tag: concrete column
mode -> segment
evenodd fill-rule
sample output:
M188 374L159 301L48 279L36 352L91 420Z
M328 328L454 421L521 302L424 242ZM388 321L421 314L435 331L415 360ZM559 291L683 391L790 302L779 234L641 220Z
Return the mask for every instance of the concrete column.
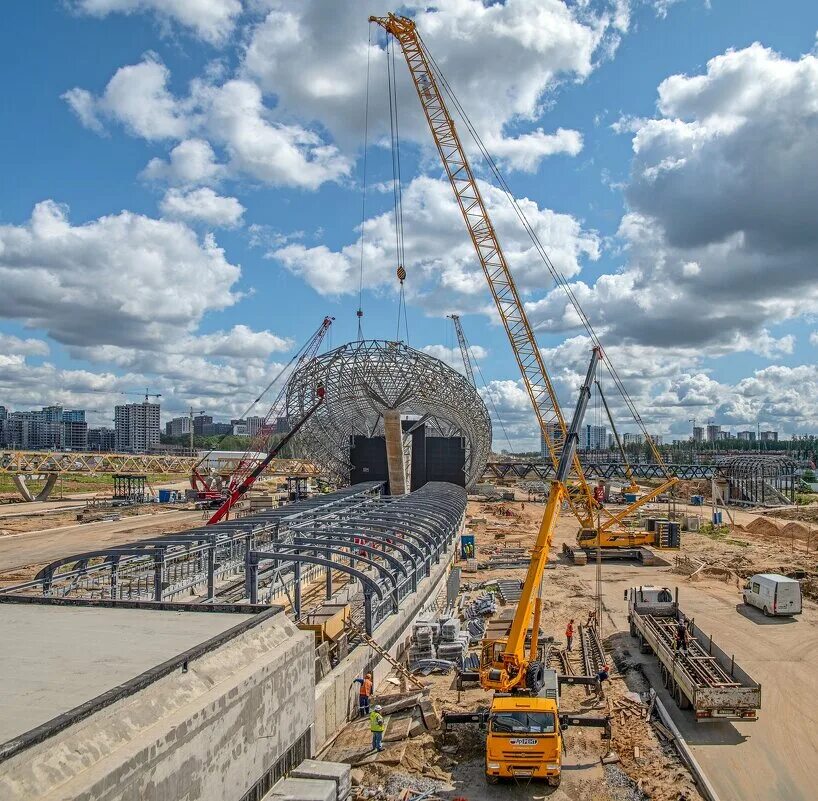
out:
M26 484L25 476L21 474L17 474L12 476L13 483L23 499L29 502L33 501L34 499Z
M154 600L158 602L162 601L162 593L165 568L164 555L164 549L159 549L154 556Z
M383 416L390 489L391 496L404 495L408 493L407 469L400 415L400 410L384 411Z
M294 614L296 619L300 618L301 610L301 561L294 561L294 585L293 606Z
M210 544L207 551L207 595L208 599L213 600L215 593L215 538Z

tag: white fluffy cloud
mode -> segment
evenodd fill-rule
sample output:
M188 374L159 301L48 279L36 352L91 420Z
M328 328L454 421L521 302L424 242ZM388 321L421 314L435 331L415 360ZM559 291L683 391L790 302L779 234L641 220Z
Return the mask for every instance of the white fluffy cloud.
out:
M50 200L36 205L27 224L0 226L0 316L24 321L29 326L45 329L51 337L64 344L81 346L110 344L128 347L145 347L194 330L206 312L231 306L239 298L233 287L240 275L240 268L229 263L211 236L200 239L184 223L153 219L126 211L74 226L69 220L67 209Z
M618 238L626 264L620 273L602 275L594 283L576 282L573 290L609 344L623 342L700 349L701 354L713 356L749 350L769 359L794 352L793 335L775 336L775 324L813 313L818 303L815 265L818 261L818 228L814 221L818 203L818 152L813 145L818 135L818 58L811 54L791 61L758 44L739 50L731 50L710 60L702 75L672 75L658 86L658 116L654 119L627 118L616 129L634 134L631 178L624 188L629 210L620 223ZM528 310L538 327L552 331L576 330L579 322L562 292L554 291L531 303Z
M121 13L154 12L163 23L172 20L192 32L200 38L212 44L221 44L234 29L236 20L243 10L241 0L75 0L74 7L81 12L95 17L104 17L112 13Z
M171 150L167 161L153 157L144 170L141 177L151 180L162 181L176 185L213 184L225 175L225 166L217 162L214 150L208 141L194 138L182 141Z
M6 356L47 356L51 350L45 341L33 338L22 339L18 337L0 332L0 352Z
M179 141L170 154L167 163L157 157L151 160L142 174L147 178L168 180L175 183L211 183L221 177L247 176L274 185L314 189L329 181L338 181L350 174L352 162L333 145L326 143L317 133L299 125L277 121L263 100L261 91L256 84L245 80L230 80L219 86L200 79L193 81L187 97L175 97L168 88L169 70L149 53L140 63L119 68L99 97L82 88L71 89L62 96L82 122L91 129L101 133L110 122L120 123L132 134L150 141L163 140ZM211 142L223 147L227 157L224 164L218 163Z
M111 79L100 97L95 97L85 89L73 88L64 94L63 98L86 126L98 132L103 130L105 121L112 119L119 121L134 135L150 140L179 139L185 136L192 122L189 116L189 104L179 102L168 90L169 70L152 54L148 54L142 62L119 68Z
M465 375L465 368L459 347L450 347L440 344L427 345L423 347L422 351L443 362L459 372ZM474 362L484 360L488 355L488 350L478 345L469 344L470 357L472 361L472 367L475 372Z
M236 198L218 195L207 186L186 191L174 188L169 189L160 203L161 210L165 216L170 217L204 222L214 226L233 227L240 226L245 209Z
M448 181L421 176L414 179L403 191L405 249L407 258L407 293L429 313L482 310L488 301L486 283ZM292 243L274 250L270 254L324 295L348 294L357 291L357 277L360 266L360 240L335 251L324 246L308 247L300 243ZM544 265L520 226L507 198L500 190L483 183L481 190L519 287L525 293L545 290L552 284ZM568 277L578 274L581 260L598 258L601 244L595 232L584 230L575 218L538 207L534 201L522 199L520 203L541 240L547 243L552 259ZM395 284L394 222L391 214L385 213L367 220L364 226L365 267L364 282L370 288Z
M566 4L560 0L510 0L504 3L463 0L433 6L412 0L401 7L415 17L419 31L488 145L507 165L515 169L535 170L543 157L556 153L577 154L583 143L577 131L519 133L517 125L538 120L549 100L549 94L560 81L582 81L592 72L599 58L612 50L628 25L627 3L614 2ZM371 67L370 126L375 139L388 130L388 107L385 87L386 57L382 31L372 28L373 46L366 50L366 21L370 14L385 14L388 6L355 0L333 8L333 25L327 25L327 7L321 0L309 0L296 4L274 0L265 18L252 30L244 60L244 70L268 92L276 95L281 113L316 121L325 126L346 149L360 147L362 131L361 111L366 91L367 59ZM429 145L428 132L404 64L397 66L398 92L402 135Z

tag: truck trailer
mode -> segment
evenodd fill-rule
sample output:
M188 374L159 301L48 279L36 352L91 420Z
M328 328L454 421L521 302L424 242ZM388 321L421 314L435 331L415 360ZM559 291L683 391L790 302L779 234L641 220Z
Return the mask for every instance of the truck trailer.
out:
M729 656L679 608L677 587L674 594L669 588L652 586L632 587L625 591L631 635L637 638L643 653L653 653L659 661L662 682L681 709L692 709L697 722L724 720L757 720L757 711L761 708L761 686L736 664L734 656ZM685 629L684 642L680 642L678 634L680 622Z

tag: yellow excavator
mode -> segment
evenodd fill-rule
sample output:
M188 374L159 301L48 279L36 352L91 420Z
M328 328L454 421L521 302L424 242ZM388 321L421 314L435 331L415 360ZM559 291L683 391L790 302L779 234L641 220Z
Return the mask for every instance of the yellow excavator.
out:
M613 369L589 325L594 348L588 374L569 430L563 417L526 312L451 115L441 92L443 87L462 116L502 186L507 187L420 36L412 19L390 13L382 17L369 17L400 45L436 146L505 329L544 438L554 474L519 603L508 637L484 644L480 673L481 686L495 692L487 720L486 776L490 782L506 777L541 777L554 784L559 783L562 750L561 727L569 725L608 725L605 718L570 717L559 712L559 679L539 658L538 639L542 581L557 518L565 502L580 523L580 534L591 531L596 538L611 536L639 507L664 491L674 478L615 515L600 506L586 480L576 450L578 430L587 404L596 367L600 360ZM509 197L555 280L564 284L510 192ZM530 648L525 649L531 623Z

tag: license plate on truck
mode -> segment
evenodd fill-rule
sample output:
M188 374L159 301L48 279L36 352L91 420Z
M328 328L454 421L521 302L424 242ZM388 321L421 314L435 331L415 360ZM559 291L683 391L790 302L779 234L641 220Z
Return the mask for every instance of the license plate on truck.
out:
M511 773L516 777L532 777L534 772L534 768L512 768Z

